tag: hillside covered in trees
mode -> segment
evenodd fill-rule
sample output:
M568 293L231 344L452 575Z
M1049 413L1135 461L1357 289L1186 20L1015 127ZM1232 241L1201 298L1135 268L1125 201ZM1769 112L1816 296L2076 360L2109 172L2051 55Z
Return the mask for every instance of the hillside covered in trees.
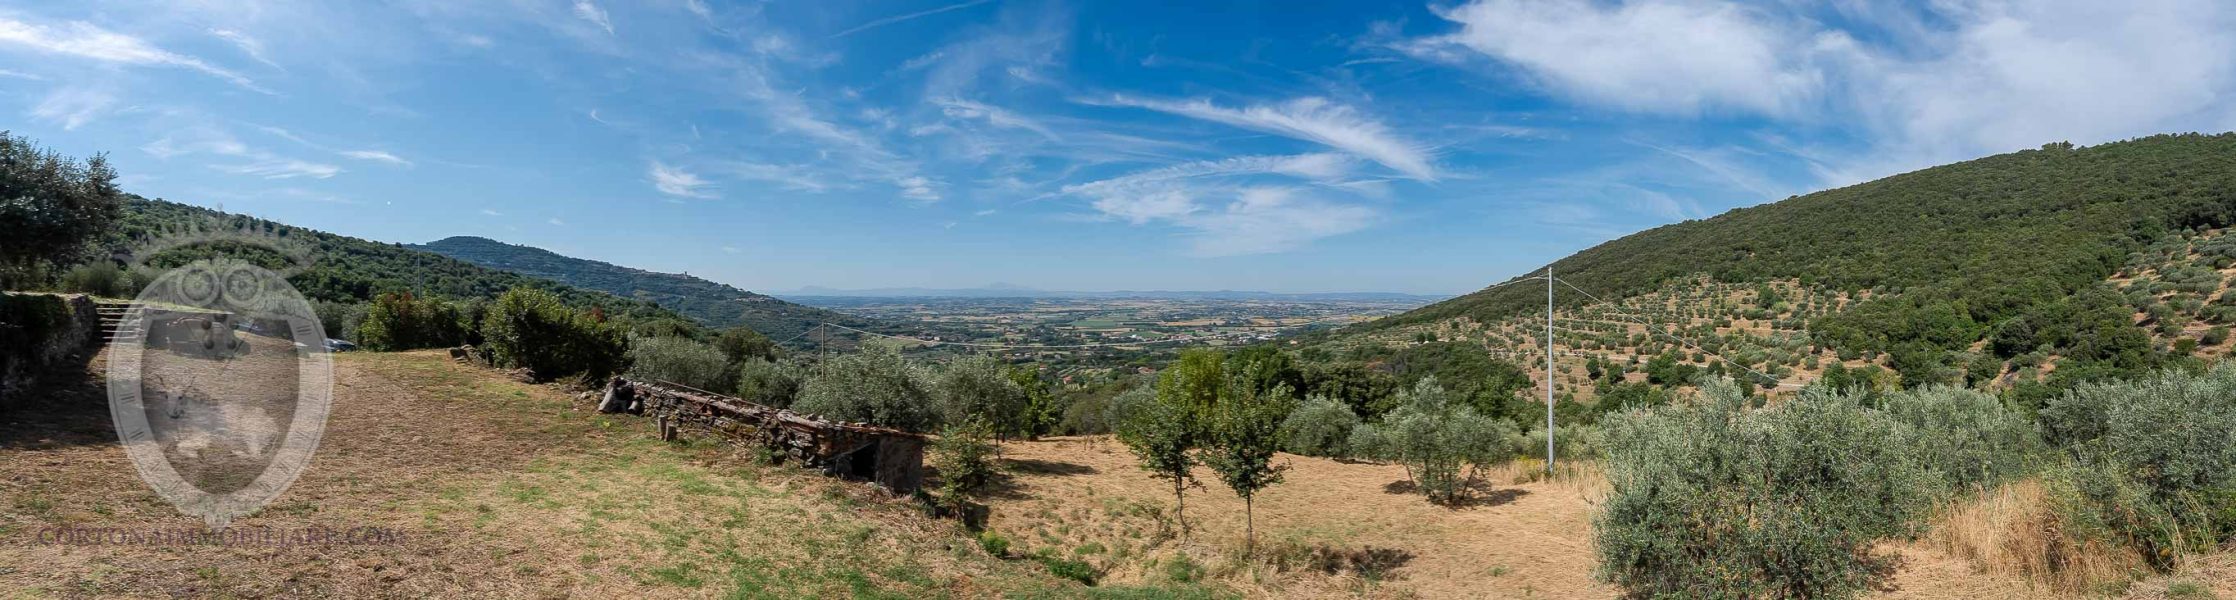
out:
M789 302L685 274L660 273L557 254L544 249L510 244L475 236L455 236L426 244L406 246L487 267L551 280L573 286L654 303L713 327L744 325L777 339L789 339L826 321L856 327L868 327L876 324L863 318Z
M122 256L149 242L191 231L245 232L286 242L302 250L300 269L288 278L308 299L353 305L368 302L384 293L400 292L460 299L492 299L513 288L524 287L548 291L570 306L599 309L608 314L651 320L680 318L676 314L648 301L630 299L491 268L421 250L340 235L185 204L126 195L122 217L101 245ZM228 248L197 247L166 251L149 261L155 265ZM265 257L269 260L289 260L282 257Z
M2149 247L2236 223L2236 134L2179 134L2082 147L2062 143L1932 168L1642 231L1553 262L1555 275L1615 303L1703 275L1720 284L1790 282L1824 293L1859 298L1836 313L1806 319L1809 345L1841 352L1927 356L1970 349L1994 337L1986 349L2006 358L2040 349L2087 366L2130 373L2152 367L2149 336L2125 316L2150 307L2129 305L2105 282ZM1337 333L1354 336L1461 319L1490 324L1522 315L1542 315L1544 291L1533 284L1491 288ZM1580 294L1560 294L1559 302L1574 309L1591 301Z

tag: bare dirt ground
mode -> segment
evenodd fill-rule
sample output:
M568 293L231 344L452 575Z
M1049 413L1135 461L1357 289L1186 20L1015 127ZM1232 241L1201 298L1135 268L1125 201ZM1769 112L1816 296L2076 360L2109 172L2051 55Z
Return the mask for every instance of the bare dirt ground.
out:
M1447 509L1429 504L1417 493L1393 493L1406 478L1402 467L1283 455L1291 467L1284 483L1259 493L1254 510L1261 543L1270 547L1284 544L1391 547L1409 551L1413 556L1380 583L1352 577L1283 581L1280 576L1260 577L1264 586L1254 595L1292 597L1350 596L1458 598L1503 597L1606 598L1618 592L1592 580L1588 516L1596 486L1587 480L1498 485L1474 505ZM1171 484L1147 478L1124 447L1105 436L1007 444L1004 455L1013 467L1016 490L993 503L992 527L1027 545L1058 545L1067 549L1090 543L1125 545L1089 555L1088 560L1108 567L1115 581L1158 577L1157 569L1138 564L1181 552L1215 567L1243 544L1243 504L1207 471L1198 469L1206 487L1190 490L1186 515L1192 532L1187 544L1162 538L1163 511L1172 506Z

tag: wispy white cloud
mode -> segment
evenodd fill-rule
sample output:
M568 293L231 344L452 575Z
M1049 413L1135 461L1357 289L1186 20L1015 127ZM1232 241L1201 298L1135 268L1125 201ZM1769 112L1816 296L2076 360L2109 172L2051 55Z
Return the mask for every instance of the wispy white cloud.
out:
M1777 183L1759 173L1744 166L1742 162L1725 156L1729 152L1716 150L1699 150L1665 146L1639 141L1633 141L1639 145L1678 159L1699 169L1703 172L1746 191L1753 195L1755 200L1774 200L1791 194L1795 191Z
M485 208L479 211L481 215L495 217L504 215L499 211Z
M687 10L706 22L711 23L715 22L715 16L711 7L702 0L685 0L685 6Z
M345 172L338 166L279 155L246 145L223 129L207 126L194 126L177 130L141 147L143 151L160 159L197 155L209 155L242 161L210 164L209 168L222 172L271 179L311 178L324 179Z
M993 0L971 0L971 1L905 14L877 19L833 34L833 38L844 37L862 31L937 14L964 9L988 3Z
M1174 101L1135 98L1119 95L1105 101L1087 101L1092 103L1141 108L1264 132L1325 145L1378 163L1416 179L1433 180L1437 176L1429 152L1420 145L1400 137L1379 121L1360 114L1350 106L1335 104L1323 98L1306 97L1275 105L1255 105L1237 109L1218 106L1207 100Z
M82 87L66 87L54 91L33 108L30 114L34 117L60 123L65 130L73 130L91 121L115 103L116 97L107 91Z
M561 219L556 217L547 219L547 223L554 226L565 226L568 224Z
M354 159L379 162L400 166L411 166L411 162L386 151L372 150L351 150L339 152L343 156Z
M1734 3L1690 0L1642 0L1608 3L1479 0L1437 12L1440 17L1461 25L1459 32L1404 42L1397 47L1418 57L1462 63L1484 56L1518 67L1549 88L1599 104L1646 112L1693 113L1722 107L1771 114L1792 114L1821 88L1823 75L1807 61L1812 39L1760 18L1755 12Z
M904 70L922 69L924 73L923 95L928 99L977 97L979 79L989 74L1033 73L1042 68L1057 68L1068 45L1070 16L1061 9L1043 5L1038 11L1006 13L1002 22L996 26L974 30L960 41L942 47L904 65ZM1023 81L1044 82L1037 77Z
M86 22L76 21L59 26L42 25L0 16L0 43L23 47L44 53L68 56L119 64L181 67L201 72L227 81L243 88L267 94L272 94L246 77L211 64L198 58L167 51L139 38L110 31Z
M927 202L937 201L942 198L936 188L937 183L928 178L920 176L908 176L895 181L895 184L901 188L902 196L910 199Z
M240 49L244 54L257 61L274 68L285 69L269 57L262 42L255 38L237 31L226 29L210 29L210 34L230 42Z
M616 32L606 11L590 0L575 0L572 6L573 13L577 17L600 27L610 35Z
M713 198L716 196L706 189L710 184L698 176L678 167L671 167L658 161L652 161L648 175L656 190L666 195L689 198Z
M1248 156L1180 164L1061 188L1061 193L1086 199L1101 216L1138 225L1165 223L1191 230L1191 252L1202 255L1254 254L1289 250L1321 238L1362 229L1374 221L1379 212L1369 207L1326 200L1296 186L1264 183L1264 177L1290 178L1328 184L1348 173L1350 157L1330 152L1289 156Z
M1799 141L1776 144L1820 173L1823 185L1839 185L1987 153L2013 151L2060 139L2090 144L2167 131L2223 130L2236 124L2236 25L2236 6L2214 0L2150 0L2141 2L1953 0L1915 5L1892 3L1742 3L1712 0L1625 0L1587 3L1474 0L1437 13L1459 30L1390 44L1416 57L1457 64L1493 65L1537 82L1549 93L1591 106L1676 116L1722 113L1764 116L1787 123L1844 128L1853 141ZM1741 177L1733 181L1758 195L1767 189Z
M721 164L718 168L718 175L727 175L746 180L776 183L789 189L812 192L823 192L835 187L823 178L812 174L809 168L804 166L767 164L747 161L738 161Z
M1376 210L1363 206L1339 204L1310 197L1293 188L1271 187L1245 188L1233 201L1218 209L1190 215L1179 223L1197 231L1191 242L1193 253L1206 256L1220 256L1269 253L1294 249L1312 241L1363 229L1377 218Z
M800 134L806 141L822 148L822 154L843 159L851 163L848 176L857 179L881 181L896 187L905 198L921 201L940 200L938 181L921 173L919 165L888 149L875 135L825 118L797 92L774 88L767 72L753 66L739 74L740 88L745 96L761 105L763 117L777 130Z
M963 119L981 119L996 127L1026 130L1037 134L1051 141L1061 141L1060 136L1037 121L1017 114L1001 108L967 100L950 98L932 101L942 108L944 114L952 118Z
M245 163L212 165L212 168L225 172L260 177L266 179L287 179L303 177L321 179L329 178L342 172L342 168L332 165L282 157L264 157Z

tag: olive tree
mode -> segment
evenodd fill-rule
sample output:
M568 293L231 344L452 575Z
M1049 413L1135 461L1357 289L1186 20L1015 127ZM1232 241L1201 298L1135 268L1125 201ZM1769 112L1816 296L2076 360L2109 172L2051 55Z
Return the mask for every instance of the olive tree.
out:
M1031 432L1034 418L1031 414L1031 399L1024 388L1011 378L1000 363L990 356L977 355L959 358L948 363L937 372L932 390L938 399L945 419L950 423L962 423L974 420L983 424L996 439L1025 436Z
M1434 502L1450 504L1463 500L1478 469L1512 459L1519 430L1509 421L1481 414L1430 376L1422 379L1412 388L1398 392L1395 406L1379 423L1361 426L1352 436L1353 452L1362 457L1404 464L1410 479Z
M1729 379L1704 380L1701 400L1611 415L1605 423L1606 474L1611 492L1593 523L1601 577L1641 597L1811 598L1856 596L1885 571L1887 557L1872 550L1882 540L1912 532L1941 487L1910 453L1912 430L1888 415L1864 407L1863 393L1808 387L1793 399L1758 408Z
M816 367L806 380L793 407L796 411L844 421L861 422L913 431L930 431L942 425L942 416L935 403L927 377L921 369L900 355L896 348L878 345L865 345L861 351L832 357Z
M807 369L793 360L785 359L773 361L747 357L736 364L737 389L736 394L739 398L766 406L781 408L790 407L798 396L806 377Z
M122 198L114 182L116 174L101 154L81 161L36 146L36 142L0 130L0 232L5 232L6 243L0 243L0 288L21 286L35 282L18 280L41 267L71 261L87 243L108 230L122 214Z
M1322 395L1312 395L1284 419L1281 429L1285 449L1293 453L1311 456L1338 456L1345 453L1347 438L1360 422L1347 404Z
M706 390L724 390L730 387L730 373L725 355L713 346L686 338L685 337L633 337L628 350L629 364L628 374L636 379L671 382Z

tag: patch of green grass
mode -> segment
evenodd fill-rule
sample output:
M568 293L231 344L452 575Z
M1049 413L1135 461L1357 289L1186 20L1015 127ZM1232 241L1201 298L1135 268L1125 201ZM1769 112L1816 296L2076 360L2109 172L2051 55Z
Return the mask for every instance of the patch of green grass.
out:
M2169 582L2166 588L2165 597L2171 600L2213 600L2216 596L2209 588L2193 580L2183 579Z
M1205 569L1184 554L1175 554L1160 562L1160 571L1166 580L1176 583L1187 584L1195 583L1203 577Z
M978 546L989 555L999 558L1007 556L1011 546L1010 540L990 529L979 532L977 539Z
M704 586L704 581L696 574L696 568L688 564L657 568L645 572L655 582L687 588L698 588Z
M1048 555L1043 555L1038 559L1048 570L1051 574L1090 586L1094 585L1101 574L1090 565L1083 561L1066 559Z

